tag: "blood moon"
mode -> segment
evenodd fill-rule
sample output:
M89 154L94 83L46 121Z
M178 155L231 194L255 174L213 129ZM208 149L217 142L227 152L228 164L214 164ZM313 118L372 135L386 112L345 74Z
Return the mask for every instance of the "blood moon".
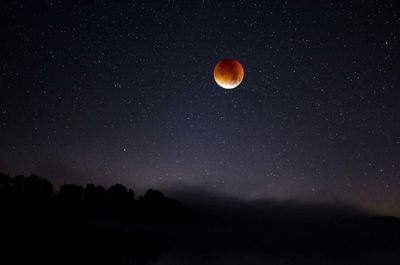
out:
M214 78L217 84L223 88L228 89L232 89L236 87L242 82L244 75L244 70L241 64L237 60L233 59L223 59L216 64L214 68Z

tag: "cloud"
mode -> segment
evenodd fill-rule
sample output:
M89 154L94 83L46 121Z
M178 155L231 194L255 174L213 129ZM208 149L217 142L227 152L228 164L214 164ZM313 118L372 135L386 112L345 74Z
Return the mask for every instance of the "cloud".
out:
M209 220L227 221L232 220L236 222L285 222L295 219L296 221L314 219L333 219L338 217L370 215L370 213L364 209L338 201L332 202L315 203L310 201L294 200L284 200L268 199L248 200L235 197L226 194L216 193L202 187L188 186L180 186L179 188L175 187L166 190L168 195L178 200L192 210L194 214Z

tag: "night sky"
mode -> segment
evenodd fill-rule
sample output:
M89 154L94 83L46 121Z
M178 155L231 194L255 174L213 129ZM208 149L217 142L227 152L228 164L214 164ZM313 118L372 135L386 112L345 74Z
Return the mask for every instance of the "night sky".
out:
M46 1L0 2L0 171L11 175L36 173L56 183L103 184L122 183L140 191L146 188L173 189L199 188L235 197L256 199L269 198L283 200L291 199L318 202L338 201L356 205L383 214L400 215L400 42L400 4L394 1L169 1ZM216 84L213 77L213 67L222 58L236 58L244 66L244 81L236 89L226 90Z

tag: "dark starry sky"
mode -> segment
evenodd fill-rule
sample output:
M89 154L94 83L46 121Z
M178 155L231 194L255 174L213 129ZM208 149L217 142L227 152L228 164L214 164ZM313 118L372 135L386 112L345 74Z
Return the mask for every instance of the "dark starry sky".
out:
M202 187L216 192L247 198L269 198L319 201L343 201L387 214L400 214L400 65L399 60L400 4L394 1L170 1L48 1L0 2L0 170L12 175L34 173L48 178L57 184L68 182L108 184L119 182L140 189L147 188ZM224 57L239 59L245 70L245 78L240 86L232 90L223 90L214 82L212 72L215 64Z

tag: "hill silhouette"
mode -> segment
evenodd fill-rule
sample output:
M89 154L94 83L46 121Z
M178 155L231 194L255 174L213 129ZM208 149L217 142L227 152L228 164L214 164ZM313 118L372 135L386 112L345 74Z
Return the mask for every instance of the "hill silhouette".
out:
M0 173L0 198L1 216L2 264L185 264L274 264L278 265L303 264L364 264L395 265L400 259L400 221L393 217L375 217L366 211L342 204L316 204L294 201L281 202L271 200L245 201L211 193L206 191L186 189L172 192L181 202L165 196L161 191L150 189L140 196L120 183L107 188L91 184L84 185L64 184L56 192L51 182L35 175L10 177Z

